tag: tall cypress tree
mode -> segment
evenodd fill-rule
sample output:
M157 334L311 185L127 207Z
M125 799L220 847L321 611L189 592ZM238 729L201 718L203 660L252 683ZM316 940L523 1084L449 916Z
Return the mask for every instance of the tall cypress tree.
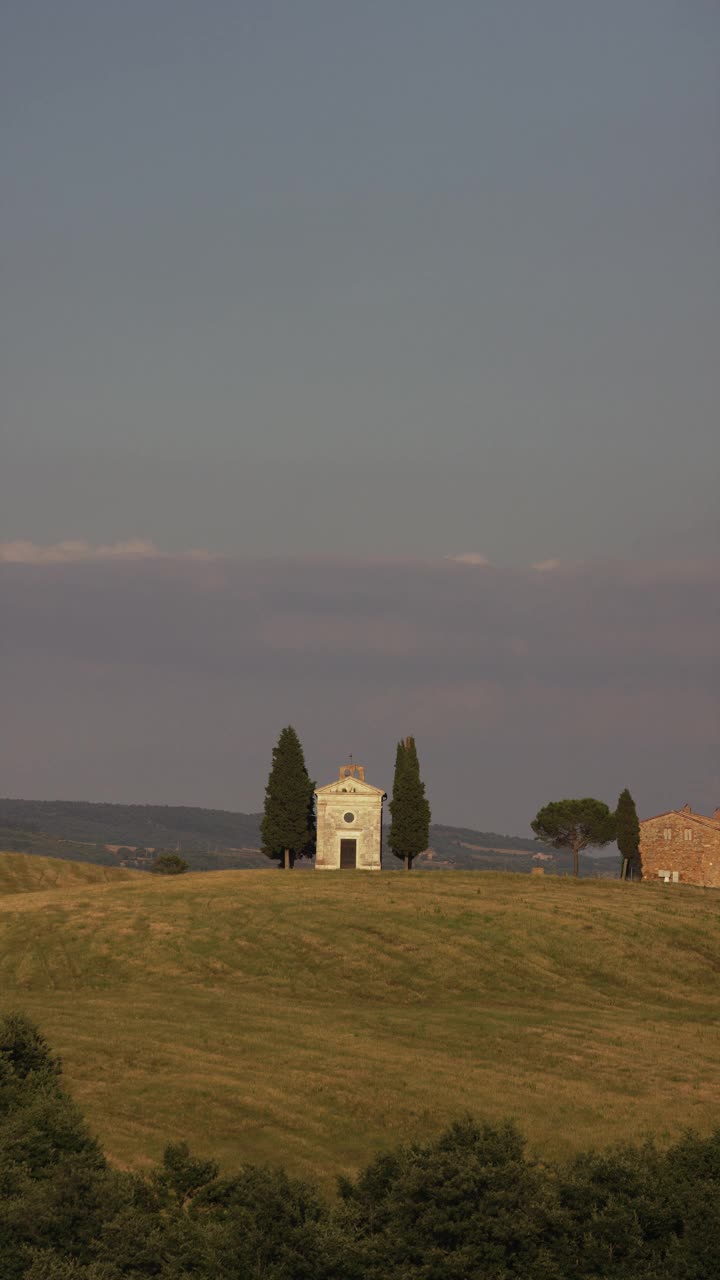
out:
M636 807L630 792L626 787L620 794L616 810L617 842L620 853L623 858L628 860L628 867L632 872L633 878L640 878L642 874L642 867L639 848L640 840L640 827Z
M269 858L282 861L283 869L291 869L297 858L310 857L314 854L315 824L313 800L314 784L307 772L302 746L294 727L288 726L282 730L272 756L272 765L266 788L264 811L261 826L262 850Z
M414 737L407 737L397 745L392 799L390 804L391 820L389 844L395 856L402 860L407 871L411 870L414 858L428 847L431 816L430 806L425 794L425 786L421 779L419 761Z
M391 820L388 843L395 856L402 857L400 850L400 844L402 829L401 816L403 804L403 772L406 761L406 750L404 741L398 741L396 748L392 798L389 805Z

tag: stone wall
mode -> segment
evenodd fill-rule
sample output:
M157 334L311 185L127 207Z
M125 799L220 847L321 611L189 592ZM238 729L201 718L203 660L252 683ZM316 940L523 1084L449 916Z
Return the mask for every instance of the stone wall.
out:
M679 882L710 887L720 887L720 823L685 810L671 812L647 819L640 823L640 847L643 879L657 879L660 872L677 872Z

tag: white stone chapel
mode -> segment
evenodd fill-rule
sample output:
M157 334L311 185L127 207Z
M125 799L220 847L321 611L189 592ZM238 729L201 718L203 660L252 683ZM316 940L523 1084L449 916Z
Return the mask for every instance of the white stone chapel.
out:
M341 766L338 779L316 790L317 816L315 869L343 869L382 870L382 823L383 803L387 796L383 790L366 782L363 766L351 763Z

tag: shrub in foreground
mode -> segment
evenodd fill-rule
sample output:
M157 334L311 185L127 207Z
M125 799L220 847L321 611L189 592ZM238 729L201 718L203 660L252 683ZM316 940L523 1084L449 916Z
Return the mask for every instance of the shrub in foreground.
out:
M60 1081L60 1063L34 1025L16 1014L0 1021L0 1277L4 1280L342 1280L707 1280L720 1274L720 1130L706 1140L689 1133L666 1151L650 1143L584 1154L565 1166L538 1162L528 1156L523 1139L512 1124L490 1126L466 1117L429 1142L401 1146L376 1158L354 1179L340 1179L336 1199L329 1203L313 1185L278 1170L246 1165L233 1175L221 1175L215 1162L196 1158L183 1143L168 1147L161 1165L147 1175L112 1172Z

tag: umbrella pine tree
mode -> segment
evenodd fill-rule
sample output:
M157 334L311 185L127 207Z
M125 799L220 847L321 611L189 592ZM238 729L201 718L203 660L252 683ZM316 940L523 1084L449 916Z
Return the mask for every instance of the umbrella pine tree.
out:
M615 814L611 812L606 804L590 797L579 799L568 799L552 802L540 809L530 825L536 838L558 849L569 849L573 854L573 875L579 876L579 854L589 846L602 847L616 839Z

